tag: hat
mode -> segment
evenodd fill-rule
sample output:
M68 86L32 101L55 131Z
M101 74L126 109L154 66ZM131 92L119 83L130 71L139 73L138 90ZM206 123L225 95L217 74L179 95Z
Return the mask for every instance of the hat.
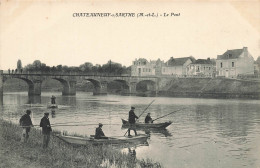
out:
M131 109L135 109L136 108L132 106Z
M103 124L101 123L99 123L99 126L103 126Z
M45 112L44 115L49 115L49 113L47 112Z
M26 113L29 114L31 113L31 110L26 110Z

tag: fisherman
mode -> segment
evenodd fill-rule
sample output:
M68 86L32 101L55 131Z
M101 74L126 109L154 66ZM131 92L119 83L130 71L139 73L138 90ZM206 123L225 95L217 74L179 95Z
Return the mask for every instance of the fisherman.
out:
M99 127L97 127L95 133L95 137L93 138L98 139L108 139L108 137L106 137L102 129L103 124L101 123L99 123Z
M128 136L131 136L130 131L130 130L134 130L136 137L137 135L136 128L135 124L136 120L134 120L139 118L135 115L134 111L135 107L131 107L131 110L129 112L129 116L128 120L129 124L128 132Z
M48 146L48 144L50 140L50 133L52 130L50 122L48 117L49 115L49 114L47 111L45 114L44 112L44 117L42 118L40 123L40 127L42 127L43 141L43 148L47 148Z
M26 114L25 114L20 118L19 123L21 127L22 125L23 130L22 135L22 142L27 142L29 137L30 128L33 127L33 126L30 115L31 113L31 111L30 110L26 110Z
M150 114L149 112L145 118L145 123L153 123L153 121L150 115Z
M51 104L56 104L55 99L57 98L53 95L52 94L51 100Z

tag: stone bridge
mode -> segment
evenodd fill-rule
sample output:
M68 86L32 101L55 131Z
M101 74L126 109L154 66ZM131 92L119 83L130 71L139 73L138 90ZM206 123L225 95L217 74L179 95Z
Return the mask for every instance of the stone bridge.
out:
M26 73L20 74L15 74L3 73L3 71L0 71L0 95L3 95L3 88L4 82L8 80L13 78L17 78L22 80L26 82L29 86L28 95L41 95L41 85L44 80L48 80L53 79L58 81L63 85L62 95L76 95L76 82L82 82L86 80L91 82L94 87L93 94L96 95L103 94L107 94L107 89L108 83L113 82L111 81L116 81L121 83L121 88L124 94L131 94L135 95L137 92L136 87L140 82L144 82L148 91L153 91L157 92L159 88L159 78L155 77L145 77L123 76L104 76L90 75L68 74L40 74L42 73L30 74Z

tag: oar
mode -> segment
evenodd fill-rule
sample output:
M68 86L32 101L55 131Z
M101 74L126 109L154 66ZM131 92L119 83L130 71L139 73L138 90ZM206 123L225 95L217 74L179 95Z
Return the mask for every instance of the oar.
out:
M155 100L153 100L145 109L138 117L139 119L141 116L149 107Z
M169 115L171 114L182 110L186 108L181 108L183 109L179 109L170 113L163 116L157 118L151 121L154 121Z

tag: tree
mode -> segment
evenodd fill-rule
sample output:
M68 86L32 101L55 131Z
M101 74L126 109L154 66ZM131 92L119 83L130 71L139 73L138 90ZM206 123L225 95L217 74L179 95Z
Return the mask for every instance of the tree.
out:
M19 59L18 58L17 64L17 68L18 72L21 72L22 66L21 60Z

